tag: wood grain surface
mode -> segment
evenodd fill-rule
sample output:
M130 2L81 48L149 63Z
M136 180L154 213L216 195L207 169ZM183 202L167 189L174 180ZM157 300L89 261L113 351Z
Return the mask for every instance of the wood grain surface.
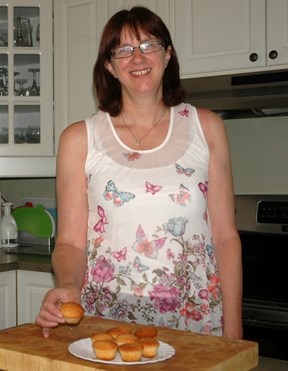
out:
M49 338L44 340L40 328L33 324L27 324L0 331L0 369L11 371L41 371L84 371L99 370L116 371L137 370L154 371L163 370L167 371L174 370L180 371L193 370L202 371L206 370L221 371L244 371L253 369L258 363L258 344L253 342L241 340L230 340L220 337L174 330L163 328L158 328L158 339L175 347L176 354L172 358L157 363L140 365L109 365L80 359L72 355L68 351L69 344L77 340L89 337L96 332L102 332L120 324L120 322L89 317L84 317L79 325L72 327L65 325L52 330ZM139 328L139 325L131 324L133 330Z

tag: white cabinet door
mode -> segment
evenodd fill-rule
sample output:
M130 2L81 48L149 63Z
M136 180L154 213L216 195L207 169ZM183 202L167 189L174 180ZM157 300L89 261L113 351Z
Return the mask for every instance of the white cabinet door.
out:
M140 2L137 0L108 0L107 2L109 6L108 15L110 17L118 11L124 9L128 9L134 6L143 6L149 9L159 15L165 23L172 35L174 30L173 26L174 14L174 8L175 0L167 0L163 1L155 0L143 0ZM178 2L178 6L183 1Z
M106 1L98 0L63 0L54 2L54 53L55 79L54 83L55 89L55 121L56 153L59 137L64 128L72 122L84 119L89 115L95 112L96 108L96 103L95 94L93 86L93 70L97 55L99 42L102 30L108 18L108 7Z
M31 271L19 270L17 272L17 291L18 313L18 324L29 323L34 322L37 315L39 311L43 298L49 289L55 287L54 275L51 273Z
M176 35L175 46L180 60L181 72L181 77L189 77L197 74L212 73L217 73L217 71L223 71L228 72L232 70L265 66L266 61L265 54L265 16L266 8L264 0L187 0L181 0L181 6L176 5L175 14L175 31ZM257 60L253 61L253 55L257 54Z
M13 271L1 272L0 275L0 303L1 301L0 310L0 330L3 329L17 325L16 324L16 272L14 269Z
M267 65L273 66L286 64L286 69L288 62L288 0L267 0Z
M8 1L0 1L0 35L2 42L0 46L0 156L52 156L54 151L53 144L53 81L52 12L52 0L10 0Z

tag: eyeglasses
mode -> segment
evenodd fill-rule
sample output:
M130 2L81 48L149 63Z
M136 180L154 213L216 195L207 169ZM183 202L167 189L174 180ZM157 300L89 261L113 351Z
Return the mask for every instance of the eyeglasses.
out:
M153 53L159 51L163 48L164 44L161 41L157 40L148 40L135 47L131 46L128 45L123 47L112 49L110 54L113 58L117 59L131 57L134 52L135 49L139 48L143 54L148 54Z

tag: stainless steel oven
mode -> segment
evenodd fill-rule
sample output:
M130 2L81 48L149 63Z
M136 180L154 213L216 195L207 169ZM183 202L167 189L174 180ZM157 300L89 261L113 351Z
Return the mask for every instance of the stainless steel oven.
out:
M288 359L288 292L287 288L288 276L288 197L284 196L236 196L236 214L238 227L242 244L243 276L243 314L244 338L259 342L259 353L263 356L284 359Z

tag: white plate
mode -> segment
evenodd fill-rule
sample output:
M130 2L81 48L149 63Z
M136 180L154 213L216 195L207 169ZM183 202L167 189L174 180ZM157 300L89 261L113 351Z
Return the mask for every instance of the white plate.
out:
M141 361L135 362L123 362L121 357L119 353L117 352L115 357L113 361L108 361L97 359L95 355L92 347L92 343L90 338L87 338L76 341L69 345L68 349L71 354L79 358L90 361L108 364L114 364L121 365L128 364L126 365L141 364L156 363L170 358L175 355L175 350L173 347L166 343L159 341L160 345L158 349L158 355L153 358L146 358L142 357Z

